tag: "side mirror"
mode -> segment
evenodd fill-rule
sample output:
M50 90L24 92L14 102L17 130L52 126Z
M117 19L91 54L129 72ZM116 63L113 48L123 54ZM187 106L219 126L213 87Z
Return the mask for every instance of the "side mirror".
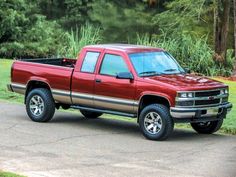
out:
M117 74L116 78L119 79L128 79L133 80L134 78L131 72L121 72Z
M188 68L184 68L185 72L189 74L191 74L191 70Z

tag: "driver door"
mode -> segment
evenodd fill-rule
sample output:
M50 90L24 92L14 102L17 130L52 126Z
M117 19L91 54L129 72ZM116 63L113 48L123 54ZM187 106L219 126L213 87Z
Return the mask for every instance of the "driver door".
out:
M135 90L135 80L125 79L117 79L116 77L117 73L122 72L130 72L130 70L126 60L125 61L124 56L122 56L117 53L113 52L108 52L110 53L105 53L101 62L99 71L96 75L95 80L95 86L94 103L96 108L99 108L109 110L117 111L127 113L134 113L134 108L135 100L134 102Z

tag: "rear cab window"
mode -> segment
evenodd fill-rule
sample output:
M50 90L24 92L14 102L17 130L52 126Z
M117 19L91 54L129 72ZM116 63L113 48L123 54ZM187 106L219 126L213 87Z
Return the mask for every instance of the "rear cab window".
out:
M105 54L105 55L102 62L100 69L100 74L103 75L113 76L117 76L118 73L123 72L129 72L128 66L127 65L123 58L121 56L112 54Z
M81 71L82 72L90 73L94 73L95 71L96 64L98 60L100 53L101 52L88 51L85 56L82 64Z

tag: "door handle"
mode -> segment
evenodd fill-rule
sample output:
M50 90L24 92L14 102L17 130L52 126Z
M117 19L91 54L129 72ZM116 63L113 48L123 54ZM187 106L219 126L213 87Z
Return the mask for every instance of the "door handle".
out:
M95 79L96 84L97 83L101 83L101 79Z

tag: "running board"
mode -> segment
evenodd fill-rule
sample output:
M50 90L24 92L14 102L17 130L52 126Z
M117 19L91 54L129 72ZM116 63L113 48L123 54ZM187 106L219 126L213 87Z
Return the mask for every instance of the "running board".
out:
M85 107L76 105L72 105L71 108L75 109L79 109L84 110L97 112L109 114L117 115L121 116L130 117L134 118L138 116L136 114L122 113L124 112L113 111L100 109Z

